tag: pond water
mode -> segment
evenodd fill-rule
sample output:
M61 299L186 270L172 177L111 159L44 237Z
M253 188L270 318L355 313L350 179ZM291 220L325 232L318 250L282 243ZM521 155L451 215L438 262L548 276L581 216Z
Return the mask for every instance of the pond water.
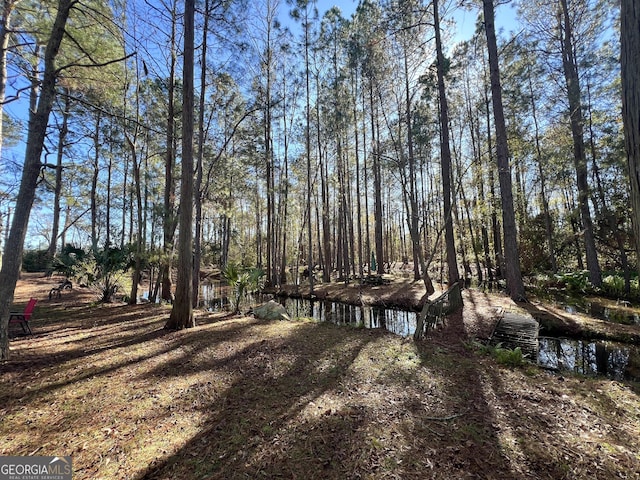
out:
M293 317L311 317L323 321L328 321L336 324L364 328L381 328L404 337L412 335L416 329L417 313L387 308L371 306L360 306L328 301L311 301L303 299L288 298L279 300Z
M609 342L540 337L537 363L544 368L559 371L567 371L588 375L603 375L616 380L635 379L640 371L640 347ZM312 317L321 321L328 321L338 325L352 326L358 328L382 328L406 338L415 332L418 313L372 306L360 306L328 301L312 301L295 298L279 298L275 300L283 304L292 317ZM216 282L203 284L201 288L201 304L210 311L229 310L228 287ZM247 298L245 305L254 305L270 300L270 296L255 295ZM597 302L588 302L594 306Z
M203 307L209 311L223 311L230 303L228 297L228 286L218 281L213 282L204 282L200 284L199 306Z
M618 380L640 380L637 376L640 371L640 349L636 346L628 345L612 342L564 339L560 338L540 337L539 342L538 364L543 367L559 371L567 371L587 375L601 375Z
M312 317L321 321L327 321L340 325L345 325L362 328L383 328L395 334L403 336L413 335L416 327L417 313L379 307L350 305L338 302L324 301L312 301L295 298L278 298L275 300L283 305L292 317ZM221 311L230 309L227 286L217 283L203 284L201 288L201 303L208 311ZM267 301L273 297L264 295L249 295L244 301L246 306L259 304Z
M583 313L599 319L621 324L632 325L640 325L640 313L630 311L623 308L608 307L596 301L590 301L586 300L583 304L567 304L562 307L569 313Z

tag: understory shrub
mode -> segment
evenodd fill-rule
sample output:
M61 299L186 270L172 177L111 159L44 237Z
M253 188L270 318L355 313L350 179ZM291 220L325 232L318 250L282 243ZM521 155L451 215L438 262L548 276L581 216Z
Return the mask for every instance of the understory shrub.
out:
M252 268L246 269L234 263L229 263L224 269L222 273L227 282L232 289L232 299L231 297L232 307L234 312L239 312L241 303L245 300L248 294L260 290L264 285L265 272L261 269L257 268Z
M43 272L47 271L48 267L49 259L47 254L47 250L29 250L24 252L23 256L22 265L23 270L27 272Z
M125 247L124 249L114 248L96 249L75 264L73 270L73 278L77 283L95 287L100 291L100 301L107 303L112 301L114 296L118 290L122 288L122 282L131 265L131 258L130 249Z
M568 290L584 292L589 285L589 272L586 270L579 270L577 271L564 273L560 274L556 274L556 279L558 283L565 285Z

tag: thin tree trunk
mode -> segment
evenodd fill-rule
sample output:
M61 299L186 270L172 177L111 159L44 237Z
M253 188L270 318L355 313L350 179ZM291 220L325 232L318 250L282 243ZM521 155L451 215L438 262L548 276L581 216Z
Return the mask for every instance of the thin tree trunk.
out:
M572 228L573 236L572 242L573 242L575 249L578 270L584 270L584 265L582 255L583 250L580 246L579 238L580 234L579 216L573 195L573 189L565 177L563 188L564 207L566 211L570 212L570 223Z
M105 226L106 230L105 234L105 245L108 249L111 245L111 201L112 179L113 160L113 156L114 142L109 142L109 148L110 148L107 167L107 176L106 207L106 211Z
M345 281L349 280L349 267L350 263L349 254L349 243L348 214L349 206L347 200L347 185L345 161L343 157L342 142L338 139L337 147L338 175L339 203L339 215L338 222L340 223L341 237L339 236L338 240L341 244L342 252L342 263L343 269L342 274Z
M124 249L125 241L127 210L128 175L129 173L129 158L126 149L123 153L124 159L122 189L121 195L122 201L121 224L120 249ZM127 112L128 93L128 89L125 87L122 92L123 110ZM127 133L128 129L126 124L123 124L122 127L125 137ZM126 83L129 84L128 73L128 69L127 74Z
M552 272L557 272L558 268L553 243L553 227L546 188L546 175L543 168L543 161L540 143L539 127L538 123L536 106L531 76L529 75L528 79L531 102L531 109L534 126L534 131L536 151L536 158L541 188L540 195L544 218L547 247Z
M55 170L54 201L51 237L47 255L50 262L52 261L57 251L57 244L59 233L61 208L62 176L64 152L66 144L66 139L68 132L68 123L70 104L71 103L68 89L65 89L65 93L64 110L62 114L62 124L59 133L57 155Z
M7 61L9 46L9 42L11 34L11 17L14 8L18 0L3 0L2 21L0 25L0 159L2 154L3 140L3 124L4 106L6 95L7 71Z
M478 197L482 198L480 203L484 204L484 190L482 178L482 157L479 146L480 140L479 126L480 120L475 118L469 95L470 88L467 80L465 91L466 112L469 123L470 137L471 138L474 163L474 174L478 188L478 192L474 197L474 204L477 210L478 201ZM465 206L470 233L476 254L477 271L479 284L483 283L483 275L475 245L472 220L470 213L469 204L464 196L464 190L462 190L463 199ZM490 259L488 245L488 237L484 220L485 216L483 212L479 211L481 235L486 263L486 267L490 272ZM459 169L459 176L462 174Z
M130 202L129 243L133 243L133 227L134 223L133 210L133 200L134 194L136 202L137 234L135 240L135 249L133 262L132 283L128 304L133 305L137 304L138 292L138 286L141 278L142 258L145 246L144 243L144 229L141 175L141 164L138 158L138 151L137 144L140 131L139 127L140 107L140 94L139 83L140 75L138 65L136 62L135 93L135 119L131 128L125 131L124 134L131 153L132 167L132 172L134 179Z
M376 110L373 98L373 82L369 85L370 91L371 123L373 154L373 167L374 211L374 230L375 250L377 265L377 274L384 274L384 252L383 233L384 229L383 222L382 193L382 184L380 158L380 145L379 138L380 132L375 119L375 114Z
M445 240L448 271L448 282L450 286L459 281L459 275L453 227L451 183L451 157L449 133L449 118L444 79L444 68L445 60L442 50L438 4L438 0L433 0L433 8L437 63L437 78L439 98L440 118L440 131L441 169L443 189L443 211L445 226Z
M594 131L593 127L592 108L590 89L589 83L587 83L587 103L589 134L589 143L593 175L596 185L596 194L592 200L596 217L605 221L609 228L610 234L614 237L619 253L620 264L622 268L625 285L625 292L628 296L631 290L631 279L627 253L623 233L618 227L618 220L614 210L608 206L598 164L598 158Z
M69 204L66 205L66 206L64 227L60 235L61 239L61 245L66 245L66 233L73 222L71 220L71 208Z
M280 251L281 258L280 259L280 270L279 285L287 284L287 244L288 234L286 226L288 225L288 202L289 184L288 161L288 142L286 121L284 121L284 130L283 134L284 138L284 150L283 154L284 158L284 164L283 168L284 174L283 182L284 184L281 201L283 205L282 220L282 239Z
M365 252L364 257L368 266L368 275L371 275L372 271L371 266L371 237L369 217L369 203L368 190L369 176L368 161L367 163L368 157L366 147L367 143L366 132L367 128L366 127L367 119L365 114L366 110L366 100L365 89L362 87L362 106L363 112L362 119L363 145L365 146L363 158L363 180L364 188L365 210L365 228L366 232L365 237Z
M204 23L203 28L200 80L200 88L198 118L198 140L197 157L196 178L194 187L195 215L194 250L193 261L193 307L197 308L199 299L200 272L202 253L202 214L203 194L202 190L203 174L203 165L205 134L205 124L204 117L206 93L207 65L207 49L208 29L210 13L210 0L205 0L205 6L203 18Z
M321 129L319 119L316 125L316 132L318 140L318 159L319 165L322 211L322 247L320 251L322 255L322 259L321 263L323 272L322 277L324 282L330 282L333 267L331 235L330 200L328 173L328 160L327 156L323 154L322 147L320 140L321 136ZM320 119L320 106L318 101L316 104L316 117ZM317 79L316 84L316 95L319 96L319 82Z
M97 190L99 171L99 135L101 120L101 116L99 112L97 115L93 141L94 143L94 152L93 167L91 189L91 243L92 251L97 251L98 245L98 238L97 227L98 223Z
M122 202L121 228L120 243L120 248L123 249L125 244L126 229L127 209L128 201L127 203L128 187L129 161L128 153L124 153L124 167L122 187L122 192L121 196L123 201Z
M489 158L488 169L489 183L491 227L492 233L494 252L494 256L496 263L496 277L500 279L503 275L503 255L500 224L497 215L494 171L491 163L493 159L493 151L491 130L490 111L489 107L490 103L487 92L485 89L485 104L488 152ZM487 243L488 246L488 238Z
M423 252L420 240L419 225L419 219L420 213L418 207L416 177L415 158L413 140L413 128L411 114L409 75L407 52L405 47L404 52L405 102L405 115L407 126L407 135L409 178L406 180L409 186L408 191L409 198L408 225L412 246L412 259L414 275L414 280L420 280L426 270Z
M352 175L348 163L349 156L347 152L345 171L347 193L346 198L347 207L346 216L348 235L349 252L350 260L350 273L355 279L356 275L356 250L355 243L354 220L353 216L354 212L353 203L353 188ZM348 144L347 135L345 131L345 144Z
M270 286L274 284L275 263L274 259L275 247L275 231L274 227L275 219L274 185L274 161L272 149L272 99L273 55L271 41L273 19L271 18L275 11L272 7L271 1L267 1L266 42L266 52L263 61L263 75L266 77L264 122L264 136L265 162L267 213L266 219L267 223L266 228L266 283Z
M129 299L129 304L137 304L137 294L141 273L142 256L144 247L143 228L143 207L141 189L140 163L138 161L137 154L136 141L126 136L130 147L133 163L134 185L134 189L136 200L137 228L136 248L134 256L134 266L132 276L132 284Z
M602 279L595 242L595 238L589 205L589 195L588 176L583 131L584 127L578 71L573 49L572 31L567 3L567 0L560 0L561 14L560 26L561 26L563 70L567 87L571 128L574 148L574 161L576 173L576 182L578 190L578 201L584 234L585 250L587 267L591 284L596 287L601 287Z
M459 182L457 183L455 179L454 174L460 178L462 175L462 170L460 156L456 146L456 142L452 142L453 155L455 170L452 169L452 184L457 185L452 195L452 210L454 214L458 233L458 238L462 259L463 268L465 273L464 278L464 288L470 284L472 276L472 271L467 257L464 239L464 211L461 210L466 206L466 199L464 193L464 189ZM479 266L479 261L475 247L473 232L471 231L472 248L475 255L476 264ZM464 203L463 207L459 208L458 190Z
M171 43L169 75L166 133L165 181L163 227L163 252L161 268L162 275L161 292L161 299L169 302L173 301L171 268L174 246L176 224L175 201L175 187L173 173L175 158L175 69L177 59L176 46L176 27L177 23L176 4L175 0L172 4L171 17L172 15L170 43Z
M307 262L309 275L310 293L310 298L313 299L314 293L314 283L313 272L314 268L313 255L313 244L311 218L312 184L311 159L311 140L310 135L311 109L309 59L309 49L310 45L309 30L309 18L308 5L306 5L304 14L305 66L306 98L306 113L305 136L305 146L307 165L307 189L306 196L307 203L306 207L308 224L307 222L308 243Z
M506 127L503 110L502 97L498 59L498 53L495 29L493 0L483 0L485 27L489 57L491 86L494 119L496 132L496 149L500 188L501 193L504 236L506 277L508 293L513 300L521 301L526 299L524 285L521 274L512 188Z
M149 175L145 172L150 172L149 163L149 132L146 131L143 149L144 165L143 176L144 180L143 205L143 213L141 237L144 239L145 247L146 249L146 239L149 238L147 234L148 225L149 199Z
M358 72L357 68L354 68L353 90L353 111L355 148L354 153L355 157L356 189L357 227L358 275L361 282L364 276L363 265L362 211L361 200L360 169L359 138L358 117L357 106Z
M263 260L262 256L263 250L262 217L262 205L259 184L258 182L255 182L255 212L256 234L256 260L258 268L263 268Z

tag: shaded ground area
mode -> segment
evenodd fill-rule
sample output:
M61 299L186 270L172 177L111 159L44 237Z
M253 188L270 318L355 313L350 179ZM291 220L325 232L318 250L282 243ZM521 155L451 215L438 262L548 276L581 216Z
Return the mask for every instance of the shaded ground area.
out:
M179 332L162 330L170 308L156 305L93 305L94 293L80 289L64 293L60 300L44 300L54 279L29 278L19 283L16 301L24 303L35 293L41 299L33 321L34 336L13 340L11 361L0 366L1 455L72 455L76 479L275 478L325 479L576 478L637 478L640 474L640 385L599 379L554 376L532 367L507 369L473 345L473 338L486 338L493 327L496 307L511 307L505 297L466 291L465 310L453 316L424 342L418 344L382 331L347 328L311 322L270 322L247 318L197 312L197 328Z

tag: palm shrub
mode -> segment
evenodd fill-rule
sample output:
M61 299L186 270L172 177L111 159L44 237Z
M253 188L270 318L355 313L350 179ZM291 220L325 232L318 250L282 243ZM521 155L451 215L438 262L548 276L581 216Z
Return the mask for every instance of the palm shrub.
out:
M589 283L589 277L588 279L589 272L586 270L579 270L581 271L576 271L559 274L556 275L556 280L560 283L565 285L568 290L583 292L585 292L590 284Z
M66 244L62 249L60 253L55 256L49 268L49 274L57 272L67 277L72 277L74 274L78 263L83 261L87 254L83 249L75 247L70 244Z
M602 288L605 293L611 296L623 296L625 293L625 281L623 277L619 275L608 275L603 278L602 284Z
M115 294L122 286L122 282L131 265L131 256L128 248L105 248L104 250L96 249L91 252L84 258L76 263L73 268L73 278L77 283L95 287L100 291L100 301L106 303L111 302Z
M233 311L235 313L239 313L241 304L249 293L257 291L263 287L265 274L263 270L258 268L254 268L246 269L234 263L229 263L224 269L222 274L232 291L231 300Z

